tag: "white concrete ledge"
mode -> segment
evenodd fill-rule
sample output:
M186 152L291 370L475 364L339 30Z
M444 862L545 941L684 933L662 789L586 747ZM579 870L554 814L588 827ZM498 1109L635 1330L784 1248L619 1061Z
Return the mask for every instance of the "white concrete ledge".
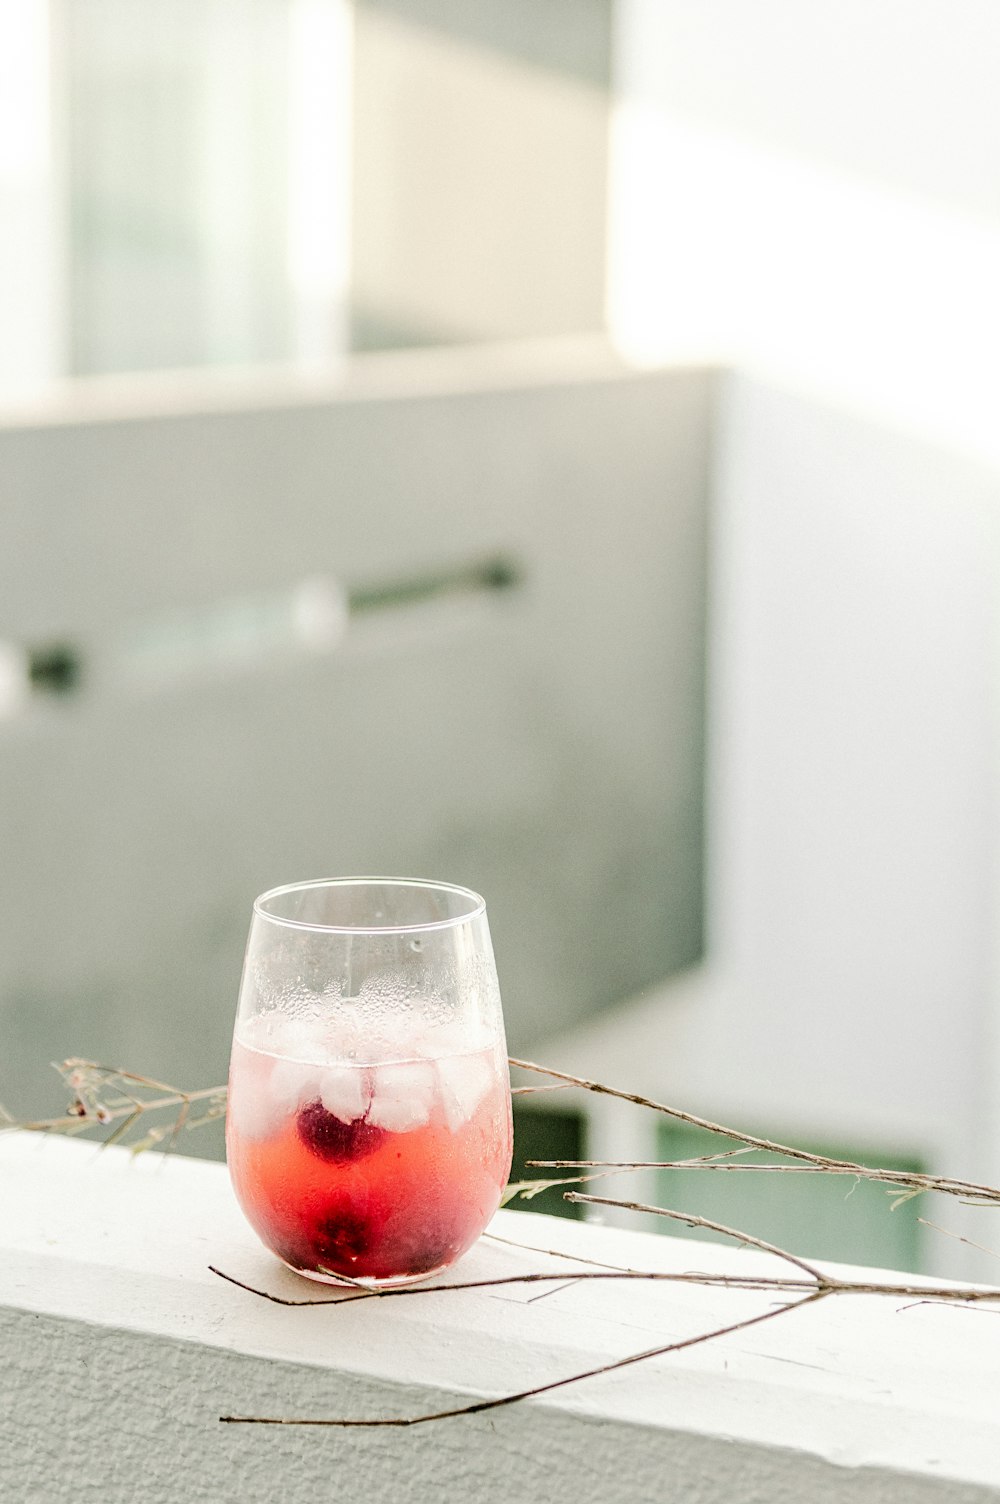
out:
M127 1152L18 1134L0 1138L1 1498L6 1501L320 1501L591 1501L669 1500L824 1504L828 1501L975 1501L1000 1498L1000 1326L993 1311L841 1296L743 1332L476 1417L384 1432L221 1425L223 1413L322 1417L409 1415L540 1383L762 1312L775 1296L669 1284L575 1283L546 1294L521 1286L296 1311L268 1303L217 1279L208 1264L287 1297L323 1293L284 1271L258 1244L234 1205L224 1167L177 1157L131 1159ZM751 1272L775 1267L758 1254L506 1212L493 1225L505 1237L638 1267ZM456 1280L559 1266L546 1257L485 1240L462 1261Z

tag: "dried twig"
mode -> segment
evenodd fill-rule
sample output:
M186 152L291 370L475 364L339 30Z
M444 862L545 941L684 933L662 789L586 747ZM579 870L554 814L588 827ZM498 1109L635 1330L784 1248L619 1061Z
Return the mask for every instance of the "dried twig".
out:
M528 1284L598 1281L615 1282L645 1281L756 1292L878 1296L980 1306L1000 1302L1000 1288L949 1285L929 1281L921 1284L844 1280L822 1272L806 1277L716 1274L700 1271L656 1271L619 1268L533 1272L443 1284L417 1284L389 1289L373 1289L359 1285L358 1293L338 1296L293 1298L281 1296L256 1287L210 1265L209 1271L246 1292L280 1306L294 1308L352 1304L365 1299L414 1298L426 1295ZM745 1234L733 1232L733 1236L745 1242ZM688 1214L676 1213L677 1218L689 1221ZM706 1224L722 1232L720 1224Z
M824 1278L815 1266L795 1255L757 1237L695 1214L630 1201L599 1197L577 1192L566 1192L564 1199L571 1202L593 1205L602 1205L667 1217L694 1227L699 1227L725 1235L741 1243L777 1257L794 1265L819 1283Z
M562 1092L573 1089L570 1084L561 1082L543 1086L519 1086L511 1088L511 1095L515 1097L519 1096L534 1095L556 1092Z
M793 1275L727 1275L693 1271L673 1272L630 1269L490 1235L493 1240L591 1267L585 1271L561 1269L442 1284L373 1289L362 1281L342 1279L353 1290L330 1297L291 1299L260 1290L213 1267L213 1273L252 1294L283 1306L314 1306L522 1284L554 1285L587 1280L651 1280L798 1296L757 1315L541 1385L442 1411L415 1416L374 1419L221 1416L224 1423L350 1427L404 1427L489 1411L758 1325L788 1311L835 1294L878 1295L978 1307L1000 1301L1000 1290L933 1284L897 1284L839 1279L799 1256L755 1236L692 1213L569 1190L564 1197L571 1202L618 1207L665 1217L721 1234L786 1262L799 1272ZM1000 1190L974 1182L901 1171L883 1170L806 1151L741 1132L653 1100L529 1062L511 1059L512 1066L555 1078L555 1086L513 1088L516 1094L578 1088L628 1101L732 1140L744 1147L672 1162L533 1161L538 1167L584 1171L560 1180L525 1181L508 1187L508 1195L528 1199L553 1186L573 1186L628 1170L652 1168L690 1168L771 1173L824 1173L880 1181L908 1196L936 1190L978 1204L1000 1204ZM132 1147L134 1151L164 1142L171 1148L181 1131L221 1118L227 1109L225 1086L188 1093L154 1079L74 1058L57 1067L73 1095L65 1117L20 1123L0 1105L0 1127L71 1134L115 1124L104 1143L121 1141L148 1112L175 1108L172 1121L154 1126ZM792 1164L741 1164L741 1157L758 1149L793 1159Z
M173 1120L150 1127L144 1137L129 1144L135 1154L166 1141L169 1150L183 1128L193 1129L224 1117L226 1109L226 1087L215 1087L189 1092L148 1077L76 1057L55 1066L72 1095L65 1116L50 1119L19 1121L6 1112L0 1113L0 1130L13 1129L69 1135L116 1125L101 1146L121 1142L137 1122L149 1113L175 1108ZM204 1103L204 1110L192 1114L192 1106Z
M918 1223L951 1238L965 1245L994 1258L1000 1258L999 1252L952 1230L942 1227L935 1223L923 1218L916 1218Z
M578 1263L598 1268L615 1270L628 1273L637 1273L634 1269L605 1261L597 1260L561 1250L545 1248L504 1237L490 1231L483 1234L484 1239L524 1251L539 1253L554 1257L566 1258Z
M844 1280L823 1271L788 1251L745 1232L696 1214L624 1200L594 1197L580 1193L568 1192L565 1199L636 1211L665 1217L727 1236L741 1244L778 1257L802 1269L815 1282L813 1287L827 1294L883 1295L903 1298L916 1296L969 1304L1000 1302L1000 1287L973 1287L928 1283L919 1285L871 1281ZM800 1288L800 1282L765 1278L762 1283L773 1288ZM719 1277L699 1275L698 1280L705 1283L725 1282Z
M740 1131L645 1097L537 1064L511 1057L510 1066L557 1078L566 1084L633 1103L698 1128L709 1131L738 1142L750 1148L783 1155L825 1173L839 1173L877 1180L915 1194L930 1190L957 1196L981 1204L1000 1204L1000 1189L980 1183L912 1172L878 1169L841 1159L825 1156ZM653 1167L636 1163L619 1163L607 1168L624 1169ZM782 1167L768 1167L771 1172Z
M763 1276L730 1276L683 1272L616 1269L598 1270L560 1270L517 1274L443 1284L415 1284L385 1289L373 1288L358 1284L356 1294L345 1293L339 1296L293 1298L281 1296L244 1282L214 1266L208 1265L210 1272L248 1293L285 1307L339 1306L369 1299L412 1298L430 1294L485 1289L523 1284L557 1283L571 1279L575 1281L648 1281L699 1285L716 1285L731 1289L754 1291L811 1291L818 1287L815 1279L786 1279ZM911 1286L905 1288L904 1295L913 1293ZM887 1293L899 1293L895 1288Z

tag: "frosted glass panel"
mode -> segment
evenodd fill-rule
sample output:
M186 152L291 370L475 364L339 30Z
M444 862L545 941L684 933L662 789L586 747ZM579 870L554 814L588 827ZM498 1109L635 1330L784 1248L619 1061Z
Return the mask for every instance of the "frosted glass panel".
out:
M0 155L0 268L12 267L0 317L8 337L0 358L0 386L19 391L63 375L281 361L327 364L347 350L530 337L599 329L604 321L607 156L610 86L610 11L604 0L513 0L493 9L465 0L77 0L11 0L0 8L0 110L12 123Z
M224 0L177 0L166 7L157 0L103 0L88 5L64 4L69 194L69 273L72 311L71 364L76 373L276 358L288 353L290 312L286 257L287 212L288 0L256 0L236 7Z

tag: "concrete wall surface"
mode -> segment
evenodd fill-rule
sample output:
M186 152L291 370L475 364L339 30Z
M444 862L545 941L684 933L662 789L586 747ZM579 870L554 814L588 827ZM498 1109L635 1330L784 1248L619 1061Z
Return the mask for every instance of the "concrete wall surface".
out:
M243 945L254 895L282 882L332 875L403 874L464 882L486 895L514 1047L694 961L700 955L706 498L713 377L708 371L631 372L599 342L360 359L340 378L242 377L82 383L70 396L11 413L0 430L0 642L36 647L68 643L81 663L73 693L37 693L0 721L0 1012L5 1055L1 1094L20 1115L42 1112L48 1061L81 1054L193 1087L224 1080ZM510 589L471 588L468 574L498 558L509 571ZM353 602L343 635L314 643L343 591Z
M5 1357L0 1382L0 1489L5 1499L69 1501L277 1500L440 1500L651 1501L663 1498L756 1504L890 1504L979 1504L1000 1492L996 1405L1000 1366L990 1314L895 1298L836 1297L771 1321L479 1416L378 1431L219 1424L221 1414L322 1418L411 1416L531 1387L764 1313L775 1294L662 1283L580 1281L572 1255L668 1273L692 1268L733 1276L790 1272L766 1254L689 1244L504 1211L491 1231L547 1254L483 1238L448 1278L460 1280L557 1269L570 1276L540 1300L538 1286L516 1285L352 1303L335 1310L283 1308L221 1281L207 1265L288 1299L324 1293L279 1267L242 1223L221 1165L150 1155L134 1161L125 1150L12 1134L0 1140L6 1213L0 1233L0 1319Z

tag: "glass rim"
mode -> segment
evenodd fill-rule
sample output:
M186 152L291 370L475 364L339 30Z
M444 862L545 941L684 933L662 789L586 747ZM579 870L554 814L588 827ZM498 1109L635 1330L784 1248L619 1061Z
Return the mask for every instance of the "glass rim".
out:
M253 901L253 915L267 922L292 929L318 933L349 935L387 935L446 930L465 924L485 914L486 904L481 895L464 886L430 879L368 876L305 880L281 885L263 892ZM289 894L324 889L376 887L411 888L425 892L441 892L460 895L470 902L468 912L438 920L418 921L407 924L335 924L290 918L269 911L265 906L267 902Z

